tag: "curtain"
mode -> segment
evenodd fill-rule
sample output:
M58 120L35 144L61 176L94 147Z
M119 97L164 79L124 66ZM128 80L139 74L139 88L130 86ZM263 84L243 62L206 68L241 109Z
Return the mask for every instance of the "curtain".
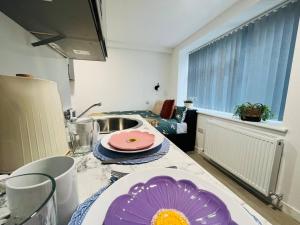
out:
M193 98L195 107L210 109L227 112L233 112L235 106L244 102L261 103L268 105L271 109L274 115L274 119L282 120L283 116L295 43L296 38L300 12L300 1L289 4L284 8L250 24L238 31L198 50L189 55L188 82L188 98Z

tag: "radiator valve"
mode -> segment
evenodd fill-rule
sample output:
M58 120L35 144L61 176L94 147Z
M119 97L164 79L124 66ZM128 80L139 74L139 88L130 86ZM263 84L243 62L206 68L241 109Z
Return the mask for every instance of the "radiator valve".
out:
M280 210L282 209L282 204L281 202L283 198L283 194L272 193L271 191L270 195L271 201L272 206L277 209L281 209Z

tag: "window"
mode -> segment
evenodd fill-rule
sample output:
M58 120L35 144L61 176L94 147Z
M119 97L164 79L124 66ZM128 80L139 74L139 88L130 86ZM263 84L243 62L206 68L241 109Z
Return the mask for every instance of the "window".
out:
M265 104L271 107L275 119L282 120L283 116L294 49L300 11L300 1L289 4L285 7L248 25L241 29L190 54L189 58L188 81L188 97L193 99L196 107L228 112L233 112L235 106L240 103L249 102L255 103L257 102Z

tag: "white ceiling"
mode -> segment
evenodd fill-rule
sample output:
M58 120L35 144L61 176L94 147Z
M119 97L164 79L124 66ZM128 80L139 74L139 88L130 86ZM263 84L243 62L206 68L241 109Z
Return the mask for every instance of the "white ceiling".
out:
M106 0L107 38L109 42L116 42L121 43L124 45L151 47L173 48L185 39L238 1L239 0Z

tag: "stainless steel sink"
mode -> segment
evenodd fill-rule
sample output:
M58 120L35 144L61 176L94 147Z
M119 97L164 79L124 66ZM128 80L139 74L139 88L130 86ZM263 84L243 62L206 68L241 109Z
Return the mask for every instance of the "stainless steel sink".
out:
M119 117L110 117L108 118L100 119L96 120L99 126L99 133L110 133L116 131L132 128L136 128L140 127L143 123L142 121L136 119L132 119Z

